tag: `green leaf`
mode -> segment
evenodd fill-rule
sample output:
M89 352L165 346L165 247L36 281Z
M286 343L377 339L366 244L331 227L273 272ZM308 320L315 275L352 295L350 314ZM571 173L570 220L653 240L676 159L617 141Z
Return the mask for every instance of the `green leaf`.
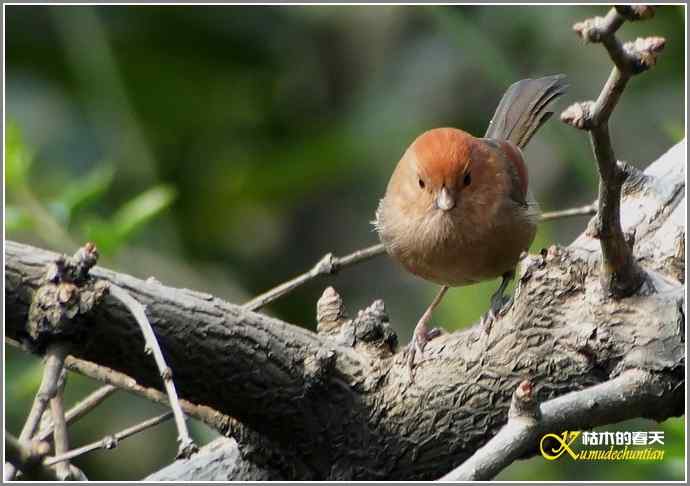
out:
M69 224L76 212L92 203L104 194L110 186L114 177L115 171L111 165L102 165L91 170L88 175L68 185L58 197L51 205L51 209L61 220L64 224Z
M176 191L171 186L162 184L149 189L123 205L115 214L112 219L113 223L122 237L127 237L141 226L152 219L166 208L170 206L176 195Z
M5 137L5 159L6 163L5 170L6 182L8 188L14 188L18 185L24 184L27 178L33 159L33 155L23 142L21 132L18 126L10 120L6 126Z
M140 228L170 206L176 195L176 191L171 186L162 184L147 190L126 203L118 209L109 221L92 221L85 225L85 232L90 240L94 241L103 254L112 254L121 246Z

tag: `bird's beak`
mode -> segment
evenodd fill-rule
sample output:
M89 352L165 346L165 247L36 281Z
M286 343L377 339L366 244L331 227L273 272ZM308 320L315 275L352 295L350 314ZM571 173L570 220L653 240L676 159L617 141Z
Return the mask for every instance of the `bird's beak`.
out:
M455 207L455 201L448 190L444 185L441 190L438 194L436 200L436 206L440 209L444 211L449 211Z

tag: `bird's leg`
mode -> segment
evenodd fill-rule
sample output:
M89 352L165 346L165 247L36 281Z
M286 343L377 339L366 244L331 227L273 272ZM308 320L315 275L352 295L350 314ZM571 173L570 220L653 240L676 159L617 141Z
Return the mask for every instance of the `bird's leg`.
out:
M421 357L426 344L432 339L440 334L440 329L429 329L428 324L434 310L440 303L449 287L443 285L434 299L421 317L416 326L414 331L412 340L409 345L406 353L408 356L408 367L412 372L415 356L418 352Z
M512 270L503 274L501 283L496 292L492 295L490 308L486 314L482 318L480 324L484 331L488 334L494 321L500 316L504 315L508 311L512 305L513 300L512 296L507 298L504 293L510 281L514 278L515 272Z

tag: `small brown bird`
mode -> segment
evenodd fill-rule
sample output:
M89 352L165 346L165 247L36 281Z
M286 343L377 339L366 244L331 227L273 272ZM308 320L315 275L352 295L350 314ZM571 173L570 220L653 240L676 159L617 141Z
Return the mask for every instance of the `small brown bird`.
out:
M539 208L528 187L527 169L521 152L534 134L553 113L548 110L549 105L567 90L564 74L536 79L525 79L511 85L502 98L483 138L477 138L461 130L453 128L439 128L427 131L418 137L405 152L392 175L384 197L380 202L374 223L387 252L413 274L442 286L440 290L417 324L408 351L408 364L413 367L416 353L422 354L426 343L439 333L428 326L433 310L437 307L449 287L468 285L502 276L502 282L492 297L490 309L481 320L486 329L513 301L503 295L522 252L528 249L534 238L539 217Z

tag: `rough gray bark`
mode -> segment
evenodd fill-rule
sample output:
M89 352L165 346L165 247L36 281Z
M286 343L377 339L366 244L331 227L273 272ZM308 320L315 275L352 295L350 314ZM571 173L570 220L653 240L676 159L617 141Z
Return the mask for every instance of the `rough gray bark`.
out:
M204 448L189 461L178 461L155 476L160 479L437 479L469 457L506 423L511 394L525 377L534 383L535 399L542 401L609 380L632 368L654 375L654 395L610 417L583 413L580 428L636 417L661 420L684 413L684 274L685 223L684 146L681 142L643 173L630 171L623 189L621 216L624 232L635 231L634 257L649 276L644 286L633 296L618 300L607 297L600 287L600 243L584 233L569 247L552 247L522 261L513 309L494 324L488 336L480 327L441 336L429 343L412 384L402 354L390 352L395 341L379 302L351 320L339 319L320 334L232 305L210 295L174 288L95 267L91 275L126 288L146 309L182 398L236 417L244 426L223 432L235 433L239 448L229 439ZM88 316L76 316L73 354L129 374L145 386L161 388L158 372L146 355L138 326L122 305L107 295ZM55 259L56 254L6 241L6 335L15 339L29 340L25 328L29 306L46 264Z

